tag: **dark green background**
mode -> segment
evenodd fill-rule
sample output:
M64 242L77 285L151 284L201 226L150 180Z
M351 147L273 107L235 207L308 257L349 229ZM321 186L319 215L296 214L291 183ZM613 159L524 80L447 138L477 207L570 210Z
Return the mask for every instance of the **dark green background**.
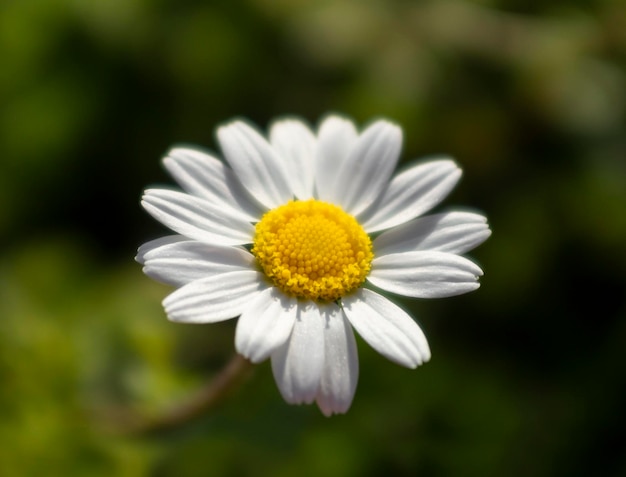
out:
M192 1L142 0L0 0L0 474L8 476L229 476L256 475L289 476L611 476L626 475L625 431L626 367L626 4L620 0L529 2L519 0L447 1L306 0ZM235 116L247 117L264 128L276 115L295 114L315 124L328 111L342 112L362 124L382 115L401 124L405 132L404 161L443 153L455 156L466 175L443 207L472 206L488 214L494 235L472 255L486 270L479 291L453 299L401 301L422 324L432 347L432 362L412 372L392 364L359 341L361 376L354 404L347 415L325 419L315 406L290 407L281 400L266 362L214 413L172 431L148 436L124 436L115 431L131 416L150 416L181 401L225 365L233 351L234 322L203 326L173 325L166 320L159 301L170 291L143 276L133 257L137 245L166 232L139 207L140 192L149 184L170 183L158 160L172 143L192 143L215 148L214 127Z

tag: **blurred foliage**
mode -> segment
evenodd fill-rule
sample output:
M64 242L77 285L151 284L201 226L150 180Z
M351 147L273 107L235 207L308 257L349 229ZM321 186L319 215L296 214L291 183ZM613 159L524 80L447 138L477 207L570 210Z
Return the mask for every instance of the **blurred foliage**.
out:
M383 1L379 0L217 0L5 0L0 3L0 411L0 474L10 476L51 475L189 476L196 475L293 475L552 476L625 475L626 317L626 4L619 0L559 0L552 2L508 0ZM164 232L137 205L141 191L148 183L169 181L157 161L172 143L188 142L214 147L214 126L234 116L246 116L264 128L277 115L296 114L314 123L327 111L340 111L363 123L381 115L399 122L405 131L404 159L443 153L456 157L466 172L464 180L446 204L469 204L487 212L495 235L473 254L487 272L479 292L448 300L402 302L420 321L432 343L433 361L415 372L394 366L360 342L361 378L353 407L347 415L325 419L314 406L292 407L281 402L266 362L218 411L178 430L150 436L127 436L117 432L127 421L173 406L220 369L233 351L233 323L196 327L168 323L159 303L169 290L146 279L131 258L137 245Z

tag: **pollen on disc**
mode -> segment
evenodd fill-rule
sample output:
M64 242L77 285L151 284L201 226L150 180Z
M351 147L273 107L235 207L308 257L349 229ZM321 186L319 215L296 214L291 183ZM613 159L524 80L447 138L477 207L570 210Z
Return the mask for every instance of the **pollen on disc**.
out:
M292 201L266 213L256 226L254 242L252 250L266 276L279 288L286 293L301 298L326 301L335 301L361 285L369 272L373 255L371 240L356 219L335 205L312 199L305 201Z

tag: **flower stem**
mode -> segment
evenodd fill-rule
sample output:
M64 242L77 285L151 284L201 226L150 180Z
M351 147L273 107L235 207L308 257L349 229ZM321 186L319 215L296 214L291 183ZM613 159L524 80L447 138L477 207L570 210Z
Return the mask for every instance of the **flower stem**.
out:
M189 422L220 404L233 390L239 384L248 376L253 367L252 363L237 353L231 360L211 381L201 388L185 402L156 416L143 421L132 423L126 426L125 433L140 434L158 432L173 429Z

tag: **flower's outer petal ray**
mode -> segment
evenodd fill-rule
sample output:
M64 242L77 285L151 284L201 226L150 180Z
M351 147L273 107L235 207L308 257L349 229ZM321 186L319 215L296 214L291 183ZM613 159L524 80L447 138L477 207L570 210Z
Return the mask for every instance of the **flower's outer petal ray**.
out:
M297 307L297 300L284 294L272 287L265 290L256 296L242 314L238 321L236 330L235 343L238 352L254 363L258 363L266 359L280 346L284 344L289 337L293 328L296 317Z
M222 321L235 317L243 313L258 293L268 287L261 273L249 270L231 272L194 281L178 289L165 298L163 305L170 320L175 322L194 323L210 323Z
M410 251L423 251L427 250L461 254L468 252L486 240L491 234L486 217L479 214L467 212L449 212L421 217L382 233L373 243L377 256Z
M224 247L212 245L196 241L185 241L162 246L147 252L144 256L144 273L157 281L176 286L182 286L192 281L234 271L254 270L255 257L244 248L234 247Z
M155 218L168 227L176 232L192 239L220 245L239 245L253 242L254 227L240 217L230 215L227 210L222 209L210 202L203 199L180 192L163 189L150 189L145 192L142 201L143 207Z
M370 233L390 228L409 221L423 214L437 205L447 196L457 183L463 172L452 160L443 159L426 162L412 167L394 177L380 199L374 206L359 218L365 230Z
M479 287L478 277L482 275L482 270L474 263L466 258L454 254L434 251L421 251L400 253L380 256L372 260L372 269L367 279L370 283L384 290L406 296L418 298L439 298L457 295L473 291Z
M357 349L354 334L348 320L337 305L333 304L323 305L319 308L324 322L325 348L325 358L319 391L316 400L321 411L327 416L337 413L345 413L350 408L357 386L359 370Z
M284 399L290 404L312 403L318 393L324 362L324 325L317 305L309 301L298 302L298 313L291 335L287 341L272 354L272 369L278 387Z
M337 181L335 191L335 200L345 211L355 216L362 212L375 202L386 188L397 163L402 145L402 132L399 127L386 121L381 120L374 123L361 133L347 158L335 166L337 170Z
M228 162L245 188L263 205L271 209L288 202L293 196L285 164L278 156L267 141L256 131L244 122L235 121L218 129L217 136L225 158Z
M166 168L183 189L191 194L205 199L215 204L220 208L226 209L230 215L238 216L244 220L255 222L262 214L261 209L253 203L247 192L237 179L233 171L224 165L221 161L210 155L197 150L186 148L173 148L168 152L168 156L163 161Z
M430 359L430 350L425 335L415 321L403 310L384 297L370 290L362 288L353 294L345 297L342 300L344 311L351 324L366 342L381 354L396 363L410 368L414 368Z
M145 243L139 247L135 259L137 262L143 265L145 262L145 255L149 252L158 248L175 243L192 240L182 235L169 235Z
M299 199L304 200L312 198L314 190L314 165L316 145L316 138L310 129L301 121L293 119L287 119L273 123L270 129L270 142L286 166L293 195Z
M353 123L347 119L337 116L328 116L320 125L318 132L318 140L315 163L315 184L318 198L323 201L337 203L337 183L338 177L336 173L338 166L347 159L353 146L357 140L358 133Z

